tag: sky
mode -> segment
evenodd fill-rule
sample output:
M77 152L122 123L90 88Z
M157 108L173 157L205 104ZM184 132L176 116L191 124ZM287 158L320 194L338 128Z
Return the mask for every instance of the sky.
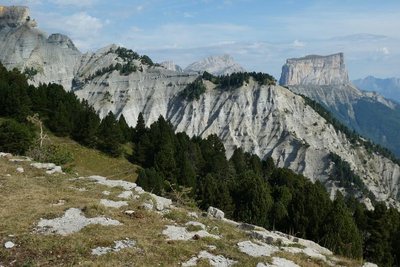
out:
M147 54L156 62L171 60L182 67L211 55L229 54L248 71L259 71L269 73L279 79L282 66L287 58L300 57L311 54L326 55L344 51L346 64L351 80L371 75L382 78L393 77L400 77L400 0L227 0L40 0L0 0L1 5L24 5L30 8L31 17L37 20L40 29L48 33L62 33L68 35L82 52L94 51L112 43L126 47L143 54Z

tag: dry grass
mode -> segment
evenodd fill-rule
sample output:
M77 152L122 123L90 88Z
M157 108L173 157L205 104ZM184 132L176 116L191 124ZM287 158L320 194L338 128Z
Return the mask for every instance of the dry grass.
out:
M137 200L128 200L129 206L120 209L106 208L98 203L101 198L120 200L116 196L124 190L120 188L111 188L97 184L87 179L74 179L78 176L74 174L47 175L41 170L34 169L27 163L12 163L0 157L0 264L7 265L13 262L13 266L177 266L195 256L202 250L209 250L208 245L213 245L217 248L209 253L224 256L239 262L238 266L255 266L260 262L272 262L270 257L254 258L238 251L237 242L249 240L245 233L228 224L205 217L194 219L188 215L188 209L178 208L165 215L143 210L139 207L149 196L143 195ZM111 176L115 178L135 181L137 167L132 165L123 158L111 159L100 153L81 147L72 141L56 138L56 142L66 145L75 156L74 170L81 176L97 174L107 176L123 172L127 175ZM123 225L119 226L109 226L89 225L79 232L66 236L37 234L34 230L40 218L53 218L61 216L68 208L80 208L87 217L104 216L120 221ZM220 240L209 238L185 241L167 241L162 233L166 225L173 224L183 225L187 222L195 220L207 225L207 231L221 236ZM91 249L100 246L111 246L115 240L121 240L127 238L137 241L136 247L101 256L91 256ZM280 253L276 255L290 259L302 266L325 266L322 262L311 261L303 255L296 255L288 253ZM1 245L10 240L15 243L17 247L7 250ZM128 216L122 212L129 209L135 211L135 216ZM25 169L25 173L17 173L16 168L21 166ZM209 266L208 262L201 260L197 266ZM343 260L345 266L354 266L352 261ZM103 190L111 191L110 197L102 195ZM53 205L64 199L65 205ZM200 214L200 210L190 209ZM86 191L77 191L84 187Z

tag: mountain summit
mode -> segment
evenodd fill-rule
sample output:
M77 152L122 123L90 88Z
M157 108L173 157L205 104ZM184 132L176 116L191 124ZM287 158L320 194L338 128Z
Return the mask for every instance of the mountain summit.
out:
M240 72L245 72L245 69L237 63L234 60L230 55L224 54L226 55L215 56L211 56L198 61L191 64L184 69L185 72L192 73L197 73L206 71L216 76L223 75Z
M326 56L310 55L305 57L288 59L285 65L283 66L280 84L285 86L292 85L324 85L347 84L349 83L349 77L345 65L343 52Z
M32 27L36 27L37 26L35 21L30 18L29 14L29 10L27 7L19 6L9 6L11 7L4 6L0 6L0 28L7 27L16 27L20 26L25 25Z

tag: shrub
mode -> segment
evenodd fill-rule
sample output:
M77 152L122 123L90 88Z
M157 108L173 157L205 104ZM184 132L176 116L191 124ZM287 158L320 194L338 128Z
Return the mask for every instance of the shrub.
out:
M34 138L35 134L33 130L29 127L23 124L17 122L13 120L8 120L0 125L0 151L16 154L24 154L29 148L33 143Z

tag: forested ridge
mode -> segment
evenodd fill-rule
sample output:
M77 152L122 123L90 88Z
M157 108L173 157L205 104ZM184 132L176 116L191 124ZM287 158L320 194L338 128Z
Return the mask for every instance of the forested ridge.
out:
M0 65L0 116L7 119L0 121L0 151L24 154L34 143L37 128L27 120L28 116L36 114L48 129L57 135L69 137L88 147L96 148L112 156L123 156L122 145L128 143L133 147L133 154L129 156L131 161L142 166L137 183L148 191L177 198L175 199L186 204L192 203L203 209L213 206L220 208L231 218L292 234L296 236L313 240L341 255L356 258L363 257L382 266L400 266L400 213L394 209L389 209L382 203L377 203L374 211L367 211L365 206L352 197L345 197L340 194L332 202L321 182L313 183L301 175L296 174L289 169L277 168L271 158L262 159L237 148L230 159L226 158L224 145L217 136L211 135L205 139L194 137L190 138L184 133L175 133L172 125L161 117L149 127L145 126L142 114L139 115L137 127L129 128L122 116L118 121L112 113L101 120L93 109L84 101L80 101L72 92L65 92L61 86L52 84L35 87L27 84L26 76L17 71L8 71ZM358 182L357 177L342 175L339 180L344 184ZM341 168L347 171L347 166Z

